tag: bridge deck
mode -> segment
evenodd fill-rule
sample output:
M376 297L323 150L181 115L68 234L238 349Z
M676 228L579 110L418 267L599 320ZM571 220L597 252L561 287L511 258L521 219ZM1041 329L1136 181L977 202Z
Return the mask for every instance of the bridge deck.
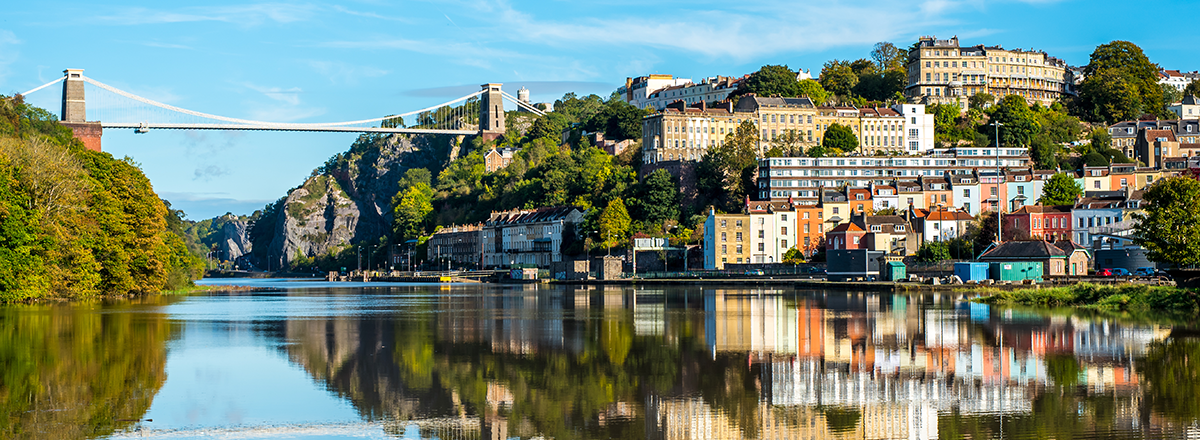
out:
M134 123L120 123L100 122L102 128L121 129L141 129L145 130L156 129L179 130L231 130L254 131L286 131L309 132L336 132L359 133L394 133L427 134L470 135L479 134L478 130L423 129L411 128L354 127L330 127L295 125L264 126L231 124L198 124Z

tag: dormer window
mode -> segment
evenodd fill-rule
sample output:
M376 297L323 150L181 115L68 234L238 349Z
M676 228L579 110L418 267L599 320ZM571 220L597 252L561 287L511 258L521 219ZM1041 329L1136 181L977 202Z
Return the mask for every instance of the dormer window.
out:
M880 225L872 225L871 228L871 232L881 232L882 230L882 226Z
M905 226L903 225L896 225L895 224L894 229L896 232L904 232L905 230Z
M856 200L863 200L864 198L862 194L856 194Z

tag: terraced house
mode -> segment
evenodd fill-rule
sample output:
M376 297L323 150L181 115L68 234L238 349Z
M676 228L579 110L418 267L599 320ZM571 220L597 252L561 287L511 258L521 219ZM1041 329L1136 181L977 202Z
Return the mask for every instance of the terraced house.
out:
M957 36L942 41L931 35L919 38L918 45L909 52L907 68L908 79L905 94L909 101L926 104L955 104L966 110L969 97L981 93L989 93L999 100L1008 95L1022 96L1031 105L1035 103L1048 106L1059 100L1062 94L1072 94L1073 74L1065 62L1042 51L1017 49L1005 49L999 45L993 46L976 45L967 47L961 46Z

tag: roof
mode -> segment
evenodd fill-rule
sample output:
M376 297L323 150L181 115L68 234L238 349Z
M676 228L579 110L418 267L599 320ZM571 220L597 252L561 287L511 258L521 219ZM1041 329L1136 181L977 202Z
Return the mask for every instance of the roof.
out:
M533 210L518 210L498 212L492 212L487 222L490 225L499 225L543 222L565 220L574 212L582 212L578 207L570 206L563 206L561 207L546 207Z
M833 229L829 231L829 233L850 232L864 232L863 228L852 222L847 222L839 225Z
M978 259L983 260L1041 260L1053 258L1064 258L1068 256L1067 252L1052 244L1041 240L1032 240L1030 241L1011 241L1003 243L984 254Z
M956 210L934 210L925 217L925 221L969 221L975 218L968 213L969 212Z
M1042 214L1055 213L1070 213L1072 209L1072 205L1052 205L1048 206L1038 205L1024 205L1012 214L1031 214L1038 213Z

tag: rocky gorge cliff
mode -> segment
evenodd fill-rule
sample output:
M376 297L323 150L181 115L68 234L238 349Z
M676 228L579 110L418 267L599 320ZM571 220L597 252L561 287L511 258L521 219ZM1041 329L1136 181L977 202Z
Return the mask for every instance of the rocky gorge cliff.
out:
M412 168L427 168L436 176L449 160L451 152L463 141L460 137L445 135L397 135L362 135L346 153L339 153L313 172L303 183L263 211L255 226L251 239L264 270L278 269L337 252L359 242L372 241L389 234L392 220L391 202L406 171Z

